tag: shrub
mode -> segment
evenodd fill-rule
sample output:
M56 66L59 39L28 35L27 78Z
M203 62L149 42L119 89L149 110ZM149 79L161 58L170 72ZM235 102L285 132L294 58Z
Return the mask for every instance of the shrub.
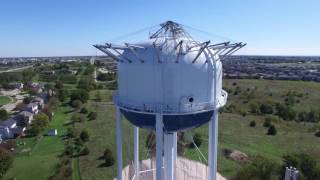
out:
M200 146L202 143L202 139L200 134L199 133L195 133L195 135L193 137L193 142L195 143L193 144L192 142L189 147L194 148L194 145L195 144L197 147L201 147Z
M245 166L241 169L237 173L232 179L233 180L243 180L244 178L250 180L257 180L255 179L264 180L271 180L274 173L275 174L276 173L275 168L276 168L276 164L269 160L260 156L255 156L251 163Z
M13 159L12 155L8 152L5 150L1 148L0 149L0 180L3 176L12 165L14 160Z
M29 97L25 97L23 100L23 103L26 104L27 104L31 103L32 99L32 97L28 96Z
M249 126L251 127L255 127L256 126L256 122L254 120L250 122Z
M79 114L74 114L71 118L72 121L75 122L81 122L85 121L85 117L83 115Z
M147 136L146 140L146 144L145 144L148 149L150 150L154 150L156 145L155 138L155 134L152 132L150 132Z
M55 85L55 88L58 89L62 89L63 87L63 83L61 81L57 81Z
M115 161L112 151L109 149L107 149L105 150L103 156L104 154L105 164L107 167L112 166L115 162Z
M80 109L82 105L82 102L79 100L73 100L71 104L72 107L76 109Z
M66 177L70 177L72 174L72 168L70 167L66 167L62 169L63 176Z
M80 112L84 114L88 113L88 111L86 107L83 107Z
M76 137L76 132L74 128L68 127L66 135L67 137L72 138Z
M261 114L272 114L273 112L273 105L271 103L267 102L266 102L262 104L261 103L260 109L259 107Z
M301 179L311 180L320 179L320 170L318 162L312 157L309 155L301 153L302 154L293 154L287 155L283 157L283 162L284 162L281 168L280 173L281 178L284 179L285 172L285 168L291 166L297 168L301 173L299 177L299 180L301 176Z
M97 119L97 113L95 112L90 112L88 115L89 120L93 120Z
M0 120L3 120L7 118L8 116L8 112L4 109L0 109Z
M88 141L90 137L88 130L85 129L81 131L80 135L80 139L84 142Z
M79 100L83 103L86 103L89 98L89 95L88 91L87 91L83 89L79 89L74 91L73 91L70 96L71 102L74 100Z
M84 146L81 150L79 154L80 155L82 156L87 155L90 153L89 148L86 146Z
M320 137L320 131L319 131L315 133L316 138L317 137Z
M270 135L276 135L277 133L276 127L273 125L271 125L268 130L267 134Z
M263 124L264 127L270 127L271 125L271 118L267 118L269 117L265 118L265 120Z

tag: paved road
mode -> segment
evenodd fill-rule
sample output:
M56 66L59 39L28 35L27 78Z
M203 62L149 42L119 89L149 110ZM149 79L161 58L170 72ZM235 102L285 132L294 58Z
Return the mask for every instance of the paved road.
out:
M12 72L20 70L27 69L33 67L32 65L28 66L18 68L10 69L2 71L0 71L0 73L7 72Z

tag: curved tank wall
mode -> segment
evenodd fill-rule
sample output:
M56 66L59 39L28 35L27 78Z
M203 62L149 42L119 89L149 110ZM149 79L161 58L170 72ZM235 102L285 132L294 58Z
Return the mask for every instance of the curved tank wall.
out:
M208 112L203 112L194 114L176 115L164 115L163 117L164 131L167 132L173 132L186 130L198 127L210 121L211 118L213 114L213 111L206 111ZM146 114L134 112L122 109L121 108L121 113L123 114L126 119L136 126L141 128L154 129L155 129L155 115L153 114Z
M177 41L171 40L165 42L163 46L155 47L152 42L139 43L138 45L145 48L136 48L134 53L129 50L125 50L121 55L133 61L131 63L124 61L118 64L118 89L119 101L141 106L148 104L157 104L179 106L182 104L199 104L203 103L214 102L214 88L217 88L217 97L221 97L222 85L222 66L220 60L216 61L217 57L213 57L214 51L206 49L197 59L194 63L192 62L198 54L199 49L193 49L185 53L180 54L177 58L177 49L173 48L177 45ZM214 80L214 72L217 76L217 81L215 87ZM214 70L214 66L216 66L216 71ZM141 60L145 61L142 64Z

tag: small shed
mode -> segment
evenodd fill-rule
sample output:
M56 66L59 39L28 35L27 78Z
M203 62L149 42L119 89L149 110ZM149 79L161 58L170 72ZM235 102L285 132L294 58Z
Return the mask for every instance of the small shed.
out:
M57 129L53 129L48 131L48 136L54 136L58 135Z

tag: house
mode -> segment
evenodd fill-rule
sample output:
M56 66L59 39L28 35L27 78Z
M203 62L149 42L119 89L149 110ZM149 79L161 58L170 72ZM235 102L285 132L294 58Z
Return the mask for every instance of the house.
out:
M24 133L26 129L26 127L18 126L16 127L11 130L14 138L24 136L25 134Z
M10 89L23 89L24 85L23 83L17 82L10 82L12 83L8 83L7 88Z
M40 109L43 109L44 107L44 99L40 97L36 97L32 102L38 104L38 108Z
M11 118L9 119L8 119L0 123L0 134L3 140L4 139L14 138L15 134L14 135L13 129L17 127L17 124L15 120Z
M39 111L38 104L34 103L31 103L27 105L25 109L25 111L27 111L34 114L38 114Z
M13 118L17 121L17 125L20 126L25 126L29 124L31 124L31 123L33 119L34 114L28 111L22 111L19 113L14 117Z
M48 131L48 136L54 136L58 135L57 129L53 129Z

